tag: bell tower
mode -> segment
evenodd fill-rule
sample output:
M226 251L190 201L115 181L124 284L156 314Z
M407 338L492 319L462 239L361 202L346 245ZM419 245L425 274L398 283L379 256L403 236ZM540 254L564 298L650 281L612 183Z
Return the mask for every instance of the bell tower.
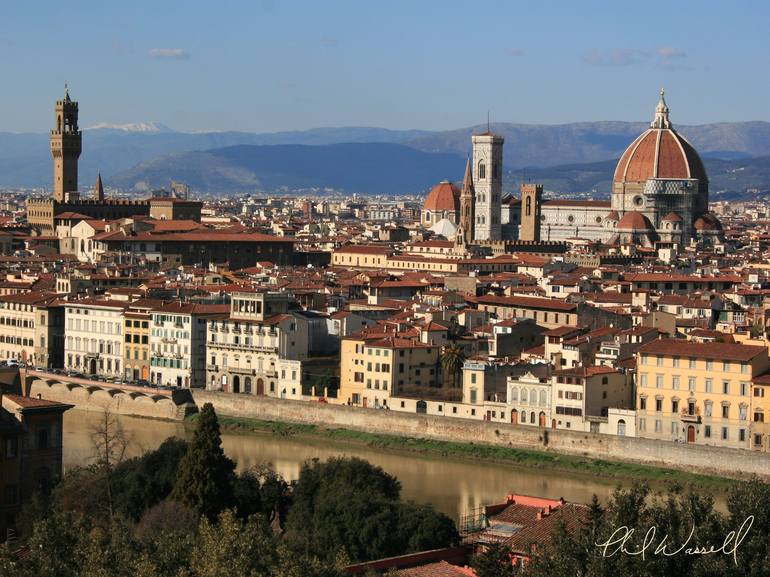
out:
M475 216L474 203L474 190L470 158L468 159L460 197L460 215L459 224L464 236L463 240L466 245L472 243L474 239L474 220Z
M501 208L503 151L504 137L494 134L489 131L472 136L473 184L475 195L475 209L474 240L498 240L502 239L501 230Z
M53 197L56 202L64 202L66 198L66 193L78 191L78 161L82 148L82 134L78 126L78 103L70 99L66 83L64 99L56 101L55 108L55 128L51 131L50 145L54 163L54 181Z

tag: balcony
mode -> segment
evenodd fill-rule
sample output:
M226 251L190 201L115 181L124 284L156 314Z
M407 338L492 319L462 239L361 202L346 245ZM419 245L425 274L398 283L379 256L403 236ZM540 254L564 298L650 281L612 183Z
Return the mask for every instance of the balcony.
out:
M683 409L680 414L681 420L684 422L694 423L701 424L701 418L700 411L697 407L692 411L687 409Z

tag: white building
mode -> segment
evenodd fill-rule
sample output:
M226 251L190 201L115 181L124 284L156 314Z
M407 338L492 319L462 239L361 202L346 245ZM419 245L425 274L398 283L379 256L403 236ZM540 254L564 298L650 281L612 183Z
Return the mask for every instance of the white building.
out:
M129 303L125 301L86 299L80 301L68 302L65 306L65 345L64 358L65 368L89 375L99 375L120 378L122 374L123 348L123 314Z
M231 392L292 398L296 395L301 396L301 361L308 357L309 333L307 319L288 313L290 294L277 292L233 293L229 313L210 320L206 348L206 385L209 390L221 390ZM282 361L294 361L296 364L287 364Z
M205 364L207 323L217 318L226 318L229 305L215 305L180 303L172 303L152 311L152 318L150 338L150 381L157 385L167 385L179 387L205 387Z

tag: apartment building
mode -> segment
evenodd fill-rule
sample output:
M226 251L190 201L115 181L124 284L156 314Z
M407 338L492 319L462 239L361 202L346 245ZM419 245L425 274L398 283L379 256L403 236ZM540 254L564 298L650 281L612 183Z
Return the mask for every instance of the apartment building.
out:
M652 341L640 348L637 354L637 433L640 437L737 448L749 448L752 404L752 382L754 378L766 372L770 366L767 347L725 343L705 343L672 339Z
M553 372L551 379L552 394L551 423L552 428L561 428L594 432L603 432L601 425L609 422L611 409L630 411L633 406L633 389L630 377L625 373L607 366L580 366ZM626 424L625 418L622 427L622 432L617 430L619 422L612 434L625 434Z
M0 540L5 538L9 529L15 529L17 516L24 502L28 501L36 491L49 489L62 474L62 415L71 405L3 393L0 388Z
M507 383L508 387L507 403L510 414L510 423L517 424L544 427L550 426L552 420L551 413L552 404L551 399L552 386L550 379L550 366L545 363L533 366L523 374L508 377Z
M64 350L65 368L91 375L120 378L123 374L123 314L129 305L126 301L93 299L65 302L65 345Z
M150 381L157 385L191 388L205 388L206 368L205 364L207 324L213 320L226 318L229 311L229 305L218 305L177 302L161 306L152 310L151 314L152 320L150 331Z
M13 359L37 367L61 367L64 330L64 310L56 294L45 292L31 292L27 293L13 294L0 296L0 361Z
M751 422L750 426L751 432L750 446L752 450L770 452L770 373L765 373L755 377L752 381L752 387L751 400L752 404L750 414Z
M227 314L209 319L206 349L206 385L209 390L219 390L237 393L274 396L286 398L301 395L301 361L307 359L309 348L309 333L307 321L304 317L288 313L291 294L279 292L234 292ZM288 367L281 360L295 361L294 365ZM295 375L287 381L287 367L289 377Z
M339 403L368 407L386 407L391 396L397 396L405 389L436 386L441 372L440 359L440 347L396 336L375 335L371 337L365 336L354 336L343 338L341 345L341 361Z
M140 310L133 309L124 311L124 362L125 378L130 381L145 380L150 380L150 332L151 314L149 310Z

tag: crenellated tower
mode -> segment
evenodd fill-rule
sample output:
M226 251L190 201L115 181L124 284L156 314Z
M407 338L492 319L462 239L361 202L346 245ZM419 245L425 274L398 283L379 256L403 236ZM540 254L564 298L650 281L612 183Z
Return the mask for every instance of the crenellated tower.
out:
M78 191L78 160L82 150L82 134L78 126L78 103L70 99L68 89L65 83L65 94L63 100L56 101L55 110L55 128L51 131L50 146L54 164L54 183L53 197L56 202L64 202L68 193Z

